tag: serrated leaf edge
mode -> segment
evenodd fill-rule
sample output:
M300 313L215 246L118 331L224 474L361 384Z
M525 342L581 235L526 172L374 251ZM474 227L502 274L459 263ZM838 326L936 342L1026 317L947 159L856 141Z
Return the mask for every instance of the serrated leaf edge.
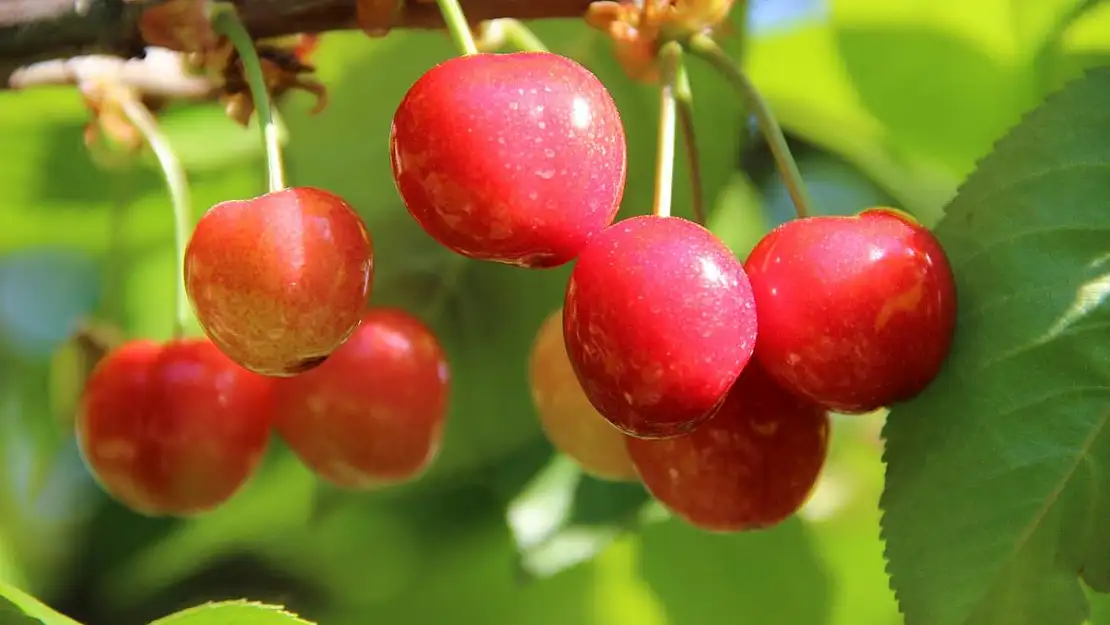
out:
M994 160L998 151L1005 148L1013 141L1013 137L1026 123L1039 117L1048 106L1057 100L1064 93L1080 84L1093 79L1095 75L1105 72L1110 76L1110 65L1101 65L1085 69L1082 75L1061 85L1056 89L1048 93L1039 104L1023 114L1019 120L1001 137L993 143L988 153L976 160L973 170L958 186L952 198L943 209L944 218L949 217L949 209L961 196L968 185L973 182L980 170ZM908 625L913 625L903 607L903 597L894 583L894 576L890 566L886 520L887 510L888 492L885 480L885 475L889 466L889 452L887 429L890 424L890 418L897 410L899 406L893 406L885 419L881 434L884 445L881 460L884 467L884 487L878 503L880 514L880 526L879 537L883 545L884 570L886 574L888 586L893 594L897 608Z
M255 608L287 617L294 622L306 625L316 625L311 622L288 610L282 605L264 603L259 601L244 599L216 601L206 602L162 617L148 624L151 625L161 625L170 619L185 617L215 607L242 607Z

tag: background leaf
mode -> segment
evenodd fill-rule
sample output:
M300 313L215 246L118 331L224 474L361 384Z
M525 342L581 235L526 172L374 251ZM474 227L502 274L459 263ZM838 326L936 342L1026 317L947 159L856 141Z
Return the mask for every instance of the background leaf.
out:
M521 554L520 566L528 576L546 577L594 557L622 533L635 527L643 509L650 502L650 496L641 484L636 483L603 481L586 474L565 454L555 454L549 462L507 507L507 520Z
M246 601L228 601L230 602L212 603L190 608L155 621L150 625L312 625L309 621L302 619L278 606L268 605Z
M0 621L8 625L44 625L42 621L25 613L16 605L5 599L0 599Z
M676 519L649 525L643 529L641 560L644 578L667 610L674 623L688 624L713 623L725 620L742 623L782 623L820 625L830 622L829 583L826 570L816 553L810 534L797 519L791 519L770 530L737 534L714 534L695 529Z
M12 615L16 618L21 618L28 625L81 625L72 619L55 611L23 591L8 584L0 582L0 617L4 617L3 625L25 625L19 620L8 621L7 616Z
M936 230L954 265L960 300L959 330L946 370L922 396L891 411L885 430L887 469L883 524L892 583L909 625L1068 625L1081 623L1089 613L1080 578L1099 591L1110 591L1106 561L1110 554L1110 426L1110 346L1104 338L1110 323L1110 211L1110 185L1106 174L1110 169L1110 112L1100 104L1110 97L1110 69L1105 67L1051 98L1003 139L962 188Z

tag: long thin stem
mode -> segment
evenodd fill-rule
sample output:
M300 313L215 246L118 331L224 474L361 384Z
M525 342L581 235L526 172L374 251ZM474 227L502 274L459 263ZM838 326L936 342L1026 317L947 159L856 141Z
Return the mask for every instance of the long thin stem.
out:
M237 51L244 68L244 74L249 86L254 106L257 113L265 152L267 157L268 189L272 192L285 188L285 177L281 151L280 128L274 113L260 59L251 36L242 23L234 6L226 1L213 5L211 19L213 28L216 33L227 37Z
M478 54L478 49L470 26L466 19L464 12L458 0L436 0L438 6L451 37L461 54L465 56Z
M702 182L700 155L698 149L694 120L693 93L680 51L674 78L674 96L677 107L678 120L686 153L690 177L692 210L695 220L700 224L705 225L706 221Z
M811 214L809 198L802 178L782 130L765 100L743 71L737 65L709 36L703 34L692 37L687 43L688 51L711 65L724 77L729 81L755 117L766 140L793 201L798 217L803 218Z
M660 106L653 209L653 214L662 217L670 216L673 190L675 134L676 126L675 77L680 49L677 43L671 42L664 45L660 52L660 58L663 69L663 79L660 90Z
M191 313L184 286L184 254L188 236L191 230L191 218L189 189L186 174L168 140L159 127L157 121L147 108L135 97L128 94L120 97L119 102L124 113L137 130L142 134L154 153L161 167L171 199L174 219L175 261L175 321L173 329L173 338L183 337L185 325Z
M520 20L509 18L504 18L497 20L500 26L503 30L505 40L513 47L521 51L547 52L549 50L539 37Z

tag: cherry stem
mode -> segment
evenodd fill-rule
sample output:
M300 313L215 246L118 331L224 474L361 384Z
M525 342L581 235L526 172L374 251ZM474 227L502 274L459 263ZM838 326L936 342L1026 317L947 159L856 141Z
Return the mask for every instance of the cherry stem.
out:
M281 148L280 128L274 113L260 60L252 38L240 19L234 5L226 2L214 4L212 9L211 22L216 33L227 37L237 51L241 61L257 115L267 160L268 182L268 191L273 192L286 188Z
M520 20L509 18L498 19L499 25L503 30L503 34L505 41L518 50L524 51L543 52L548 52L548 48L537 35Z
M694 120L693 93L682 57L682 50L679 48L673 86L674 97L677 107L678 120L683 139L690 177L692 210L695 220L703 226L706 222L702 182L700 157L697 144Z
M463 56L475 55L479 53L470 25L458 0L436 0L449 34Z
M155 117L137 97L128 93L119 97L119 103L124 113L133 126L141 133L158 160L171 198L174 220L175 262L175 318L172 337L176 339L184 336L184 329L191 312L185 291L184 278L184 257L191 217L189 188L186 174L170 143L161 130Z
M681 50L677 42L670 42L661 47L660 54L663 78L660 90L660 105L654 199L652 213L660 217L670 217L673 190L674 156L676 122L675 77L677 73L677 66Z
M686 44L689 52L707 62L729 81L755 117L768 145L793 202L798 218L804 218L811 214L809 198L800 172L790 150L783 132L770 108L755 86L733 60L717 44L709 35L699 34L690 38Z

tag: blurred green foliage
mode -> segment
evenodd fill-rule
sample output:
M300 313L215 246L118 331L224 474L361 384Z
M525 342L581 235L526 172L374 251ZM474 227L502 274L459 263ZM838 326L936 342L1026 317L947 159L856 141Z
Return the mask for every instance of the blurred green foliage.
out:
M378 245L377 302L401 305L424 317L443 337L458 381L446 441L433 471L413 485L369 495L341 495L321 485L276 442L259 476L225 508L191 521L152 520L134 515L106 499L86 473L58 409L73 388L51 377L66 338L86 319L117 324L125 336L166 338L172 329L174 280L171 209L153 159L146 155L132 168L103 169L90 158L80 138L88 114L73 89L44 88L0 95L0 461L0 578L27 589L88 625L137 625L204 601L240 598L278 603L325 625L388 623L639 625L894 625L901 622L885 572L877 503L883 484L878 416L838 419L832 455L818 489L798 518L767 532L738 536L703 534L656 515L640 493L603 489L566 468L542 438L525 386L525 358L541 318L560 304L566 269L538 273L456 259L431 242L406 215L390 180L386 139L393 111L411 82L453 50L440 34L399 32L375 41L354 33L328 35L315 61L332 99L323 114L311 116L309 98L295 95L283 104L291 181L330 188L348 198L369 224ZM827 11L723 42L744 63L793 137L819 212L849 213L871 203L898 204L933 224L961 181L1019 116L1065 82L1110 59L1110 6L1079 0L830 0ZM690 61L710 225L741 256L790 209L775 172L726 83ZM219 200L261 194L265 180L255 130L236 127L213 105L174 105L162 121L190 175L196 213ZM651 204L657 96L624 77L604 39L577 21L551 20L533 25L550 47L587 65L609 86L622 112L629 140L629 180L622 214L644 213ZM688 171L679 159L675 212L689 216ZM1106 599L1095 601L1092 622L1110 623ZM24 625L6 605L0 601L0 625Z

